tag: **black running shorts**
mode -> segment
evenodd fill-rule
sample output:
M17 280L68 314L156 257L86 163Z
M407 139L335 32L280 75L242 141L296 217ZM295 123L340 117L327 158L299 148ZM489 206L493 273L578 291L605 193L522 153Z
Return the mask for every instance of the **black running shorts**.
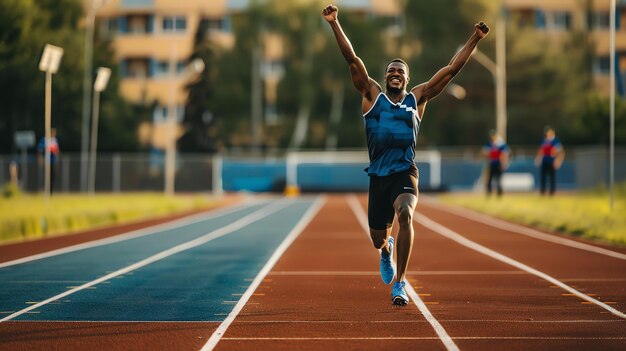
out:
M392 226L395 213L393 203L400 194L407 193L418 195L418 185L419 173L417 167L412 168L386 176L370 176L368 207L368 220L370 228L378 230L384 230L388 229Z

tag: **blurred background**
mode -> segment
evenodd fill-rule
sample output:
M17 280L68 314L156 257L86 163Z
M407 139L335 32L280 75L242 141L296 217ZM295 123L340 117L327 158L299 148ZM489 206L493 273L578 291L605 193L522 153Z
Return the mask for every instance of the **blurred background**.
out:
M44 137L45 74L37 68L46 43L64 48L64 54L52 84L51 114L60 149L52 181L55 191L70 192L87 191L86 152L94 141L89 138L94 110L93 82L99 66L112 69L111 79L100 97L95 191L167 191L167 156L175 153L173 191L282 191L291 184L304 191L368 190L363 170L368 161L359 98L333 36L319 13L328 1L300 0L0 0L0 186L15 177L24 192L43 190L43 166L38 160L37 141ZM387 61L398 56L409 62L413 85L427 80L449 61L473 31L473 24L484 19L493 30L448 90L428 105L418 142L421 189L426 190L468 190L479 185L485 162L480 153L491 128L501 130L512 151L508 173L530 176L531 180L504 184L530 191L537 187L537 170L533 162L545 125L553 126L568 155L558 177L559 189L582 189L609 182L610 0L450 0L428 1L388 0L338 0L341 24L374 79L381 81ZM624 92L626 59L626 0L617 0L615 75L615 181L626 180L626 102Z

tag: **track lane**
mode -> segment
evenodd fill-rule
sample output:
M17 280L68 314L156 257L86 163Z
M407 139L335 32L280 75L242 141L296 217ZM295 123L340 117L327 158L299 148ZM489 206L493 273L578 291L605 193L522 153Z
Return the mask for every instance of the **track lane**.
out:
M428 201L424 201L420 207L420 213L433 220L444 225L452 230L465 235L468 239L530 266L569 284L576 289L604 301L609 302L611 306L623 312L626 307L626 261L624 260L553 243L528 237L515 232L501 230L485 224L441 210L438 205L432 207ZM464 230L472 227L471 231Z
M461 350L541 349L550 350L559 349L602 350L621 349L624 345L624 322L595 306L582 305L578 298L560 295L565 291L551 286L546 281L527 274L456 274L452 275L410 274L414 271L428 270L455 271L475 271L488 270L506 272L514 268L449 240L416 223L416 236L414 250L409 269L410 278L414 285L423 287L417 290L430 295L424 300L434 304L429 309L449 332ZM508 246L498 230L465 222L454 228L473 239L475 235L487 237L512 250L522 250L538 240L527 237L512 240L524 240L526 245ZM436 220L451 226L459 222L451 213L439 214ZM419 203L417 212L433 215L424 203ZM364 207L367 199L361 197L361 201Z
M92 247L6 267L0 269L0 280L5 283L0 291L0 312L18 311L29 305L42 301L50 297L82 285L142 260L172 247L195 239L207 233L228 225L240 217L248 215L262 208L267 203L263 203L215 215L207 215L203 219L191 222L185 225L169 227L162 231L148 231L149 235L144 235L120 241L114 240L109 244ZM0 320L6 318L8 314L0 314Z
M403 308L392 307L389 286L382 283L379 274L367 274L373 270L378 270L379 257L364 233L343 196L329 196L328 201L307 228L284 255L260 286L214 350L248 350L252 349L293 350L367 350L396 349L445 350L444 345L428 323L413 304ZM325 272L320 275L310 275L320 272Z

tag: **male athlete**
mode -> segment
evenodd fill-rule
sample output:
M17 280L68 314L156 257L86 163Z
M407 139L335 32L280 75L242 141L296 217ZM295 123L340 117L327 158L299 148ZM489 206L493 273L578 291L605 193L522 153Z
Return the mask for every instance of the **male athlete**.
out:
M371 238L375 247L381 251L381 264L380 268L383 281L387 284L391 283L395 275L395 269L392 260L394 239L390 236L394 215L397 215L399 226L397 249L398 273L391 292L393 305L405 306L409 301L405 288L405 275L413 243L412 217L418 198L418 171L414 161L417 136L427 102L437 96L466 63L479 41L487 35L489 28L482 22L475 25L474 32L461 50L454 56L449 64L437 72L429 81L416 86L407 93L406 88L409 81L409 67L402 59L394 59L387 66L384 78L386 88L384 92L379 84L369 76L363 62L355 53L350 42L338 22L338 8L332 4L322 10L322 15L332 28L341 52L348 64L354 86L361 94L370 163L366 170L370 178L368 209L368 218Z

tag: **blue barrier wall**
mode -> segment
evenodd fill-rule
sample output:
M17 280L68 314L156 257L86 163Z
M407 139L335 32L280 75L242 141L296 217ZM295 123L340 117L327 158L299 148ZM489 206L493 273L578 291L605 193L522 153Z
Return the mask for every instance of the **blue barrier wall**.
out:
M223 164L223 186L225 191L282 192L286 181L286 164L284 160L276 161L252 161L230 160L224 159ZM303 192L334 191L367 191L369 179L363 170L367 165L355 164L299 164L298 169L298 185ZM450 190L468 190L472 189L483 171L485 164L479 161L449 161L443 160L441 172L441 185ZM575 163L566 161L557 172L557 189L574 189L576 185ZM522 158L514 160L506 171L509 173L529 173L534 175L536 189L539 187L539 170L534 164L533 158ZM420 173L419 186L422 191L431 190L430 164L424 163L417 163Z

